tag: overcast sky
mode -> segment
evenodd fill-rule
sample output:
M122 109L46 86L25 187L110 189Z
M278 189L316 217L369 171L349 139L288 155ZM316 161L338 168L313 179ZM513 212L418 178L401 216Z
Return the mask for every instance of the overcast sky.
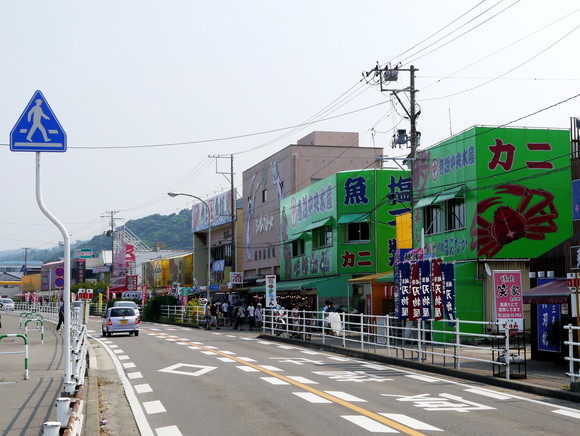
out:
M234 154L235 185L241 193L241 172L314 130L360 132L360 146L383 147L387 156L407 156L408 149L391 149L392 129L410 128L400 104L393 107L390 94L362 80L362 72L389 63L417 67L417 101L421 111L417 126L422 135L421 149L477 124L568 128L570 116L580 115L580 3L576 0L341 1L341 0L151 0L52 1L4 1L0 3L0 249L50 248L63 241L58 229L38 209L35 192L36 153L9 151L10 133L35 91L41 90L68 136L67 153L41 153L42 187L45 205L67 228L72 241L86 240L110 227L107 212L118 211L116 224L156 213L165 215L190 207L192 198L166 196L169 191L189 193L206 199L230 187L224 175L216 174L216 160L207 156ZM409 87L408 73L400 73L396 89ZM217 171L229 171L229 159L217 159Z

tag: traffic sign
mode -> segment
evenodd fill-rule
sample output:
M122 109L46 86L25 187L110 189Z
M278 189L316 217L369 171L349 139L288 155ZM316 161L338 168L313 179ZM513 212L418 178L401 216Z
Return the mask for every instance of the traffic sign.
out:
M56 287L60 287L59 288L64 286L64 278L60 277L57 277L54 281Z
M57 119L41 91L37 90L24 110L10 134L10 151L46 152L65 152L67 147L66 140L66 134Z
M55 275L60 277L64 276L65 271L63 267L57 267L55 270Z

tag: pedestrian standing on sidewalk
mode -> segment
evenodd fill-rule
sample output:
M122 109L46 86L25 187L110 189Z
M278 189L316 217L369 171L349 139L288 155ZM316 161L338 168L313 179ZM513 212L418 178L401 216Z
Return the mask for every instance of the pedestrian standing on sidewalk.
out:
M262 327L262 305L259 303L258 303L255 309L254 314L256 326L259 329L263 328Z
M217 323L217 313L218 311L217 304L211 304L210 307L210 324L209 326L211 330L211 326L215 324L216 329L220 329L220 328Z
M211 302L208 301L205 307L204 313L205 319L205 329L207 330L211 330Z
M247 311L249 326L249 330L253 331L254 329L255 331L255 308L253 304L254 303L252 303L248 306Z
M57 331L61 329L60 328L64 321L64 312L65 308L64 303L62 303L59 309L58 318L58 322L56 328Z
M242 303L237 307L236 312L236 321L234 327L241 331L244 330L243 326L245 321L246 313L246 311Z

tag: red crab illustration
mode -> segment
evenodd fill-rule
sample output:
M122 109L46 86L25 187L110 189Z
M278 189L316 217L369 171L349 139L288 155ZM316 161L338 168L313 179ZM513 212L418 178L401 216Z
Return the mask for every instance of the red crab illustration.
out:
M477 204L477 213L472 223L470 231L472 239L471 250L478 248L478 256L492 257L498 253L504 246L522 238L533 240L544 240L547 233L557 232L558 228L554 220L558 217L558 213L553 203L554 195L542 189L529 189L522 185L507 184L496 187L496 194L509 194L522 197L516 209L506 205L502 205L495 210L492 222L481 216L491 207L502 203L501 198L497 196L486 199ZM542 198L534 200L535 196Z

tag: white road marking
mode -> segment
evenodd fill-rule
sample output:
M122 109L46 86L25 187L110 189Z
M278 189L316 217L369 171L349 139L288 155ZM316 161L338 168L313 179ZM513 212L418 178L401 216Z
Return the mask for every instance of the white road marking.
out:
M126 362L128 363L124 363L123 366L126 369L135 368L136 366L136 364L132 362Z
M210 355L214 355L217 353L213 351L209 351L203 350L201 351L203 354Z
M87 333L96 333L96 331L92 330L87 330Z
M130 379L134 379L143 378L143 376L141 372L134 372L130 373L127 373L127 377Z
M324 404L332 403L332 401L326 399L320 396L313 393L307 392L293 392L293 394L311 403Z
M157 434L157 436L182 436L182 434L179 430L177 426L168 426L166 427L156 428L155 430Z
M362 364L363 367L375 370L392 370L392 368L383 365L373 364Z
M285 345L279 345L276 347L283 349L296 349L297 347Z
M243 337L240 339L247 341L253 341L256 339L247 337Z
M244 366L237 366L237 368L245 372L259 372L259 370L252 367Z
M150 328L150 330L157 331L161 330L162 329L156 328Z
M155 400L156 401L143 402L143 406L145 409L146 413L150 415L153 414L159 413L166 412L166 410L162 404L161 401Z
M370 432L381 433L398 433L398 431L374 420L365 416L359 415L344 415L341 417L361 427Z
M413 374L409 375L405 375L405 377L407 377L421 381L423 381L428 383L441 382L445 382L441 379L437 379L439 378L432 377L416 374L417 375Z
M176 342L176 344L181 345L188 345L188 343L179 341L180 342Z
M115 349L111 350L116 354L120 354L125 352L124 351L120 349Z
M176 339L167 337L166 339L165 337L165 340L175 342L178 340Z
M551 412L578 419L580 419L580 412L576 412L569 410L558 409Z
M134 387L135 391L139 394L144 393L148 393L153 391L149 384L140 384L138 385L134 385Z
M275 377L261 377L261 379L273 385L289 385L289 383L283 380L279 379Z
M221 357L217 359L219 360L226 363L236 362L236 360L226 357Z
M218 347L214 346L205 346L205 348L210 349L218 349Z
M414 418L402 414L380 413L380 415L416 430L442 431L443 430L425 423Z
M195 376L199 376L209 372L217 368L218 367L199 365L195 365L182 363L178 363L169 367L159 370L159 372L164 372L184 375ZM185 371L181 371L177 368L188 368L194 370Z
M123 356L118 356L118 359L121 360L129 360L129 356L125 355L121 355Z
M255 362L257 361L248 357L240 357L237 359L247 362Z
M328 359L331 360L342 362L351 362L352 360L353 359L343 357L333 356L327 356Z
M484 396L489 397L500 400L512 399L511 395L507 395L495 392L490 390L486 390L481 388L471 388L469 389L465 389L465 391Z
M118 348L118 345L114 344L113 344L109 346L109 348L114 349L114 348Z
M221 351L222 354L230 355L234 355L236 354L235 352L227 351Z
M287 378L289 378L299 383L306 384L319 384L316 382L311 380L304 377L298 376L290 376Z
M305 350L301 350L301 353L312 355L320 355L324 353L322 353L317 351Z
M324 391L328 394L336 397L342 400L350 402L367 402L367 401L358 397L352 395L345 392L337 391Z
M164 330L169 331L175 331L179 329L174 328L167 328Z
M266 365L262 365L261 368L274 372L284 372L284 370L274 366Z
M260 344L267 345L274 345L274 343L273 342L265 341L256 341Z

